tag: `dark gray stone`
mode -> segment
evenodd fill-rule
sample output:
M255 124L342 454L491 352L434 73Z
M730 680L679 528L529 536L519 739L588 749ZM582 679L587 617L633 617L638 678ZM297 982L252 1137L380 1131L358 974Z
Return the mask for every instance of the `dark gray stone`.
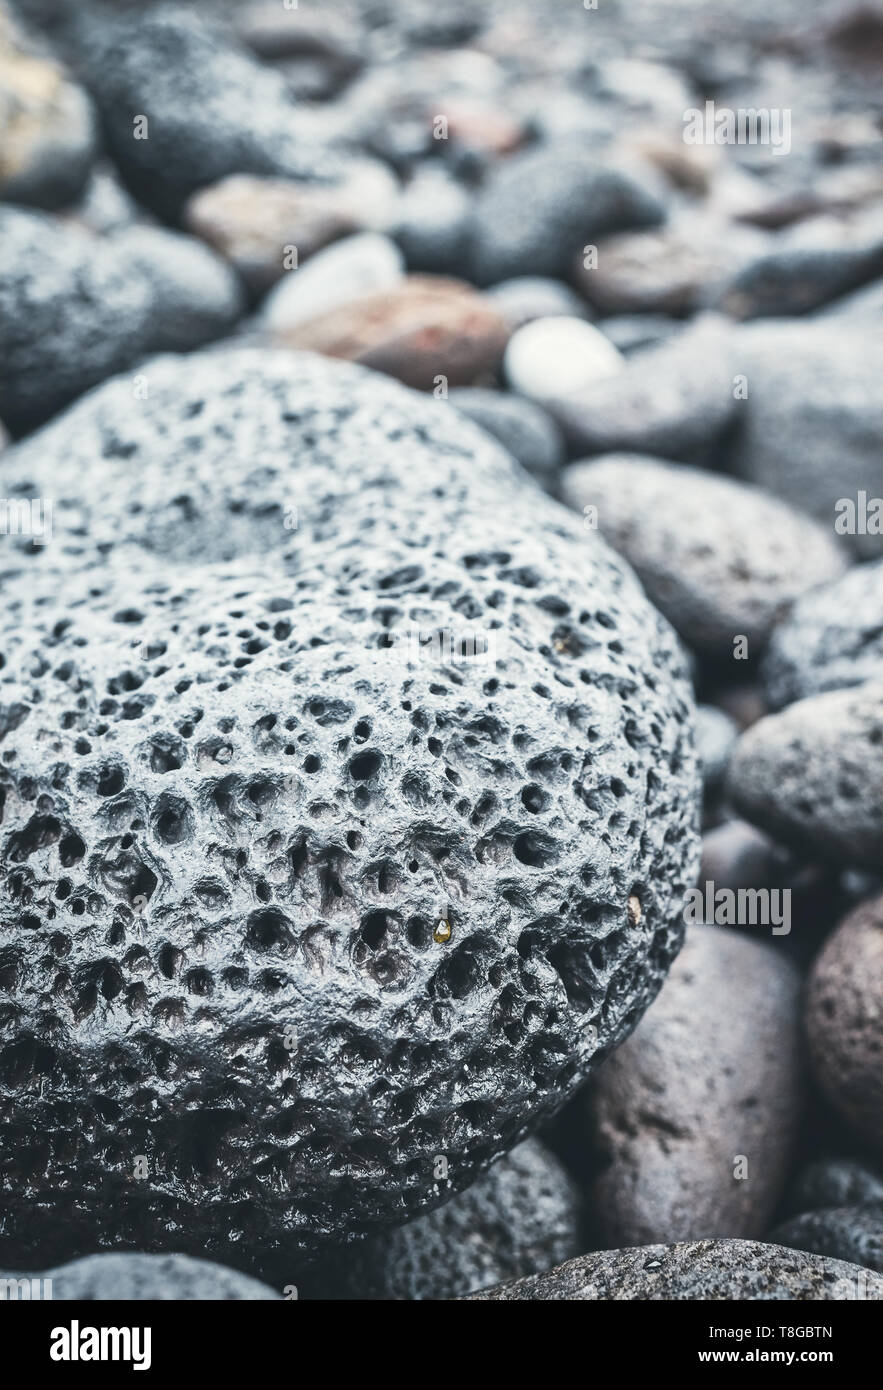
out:
M649 166L632 170L620 163L616 166L588 158L584 143L565 141L516 154L499 163L480 192L475 206L471 256L471 277L482 286L521 276L567 277L579 249L606 234L622 228L656 225L665 219L665 207L658 190L657 177Z
M878 1272L883 1272L883 1200L863 1206L821 1209L803 1214L781 1225L771 1234L770 1239L779 1244L856 1264Z
M864 1205L871 1202L883 1203L883 1174L864 1163L846 1158L814 1162L800 1172L789 1189L786 1198L788 1209L796 1213L823 1208Z
M787 619L774 630L762 667L765 689L771 707L778 708L809 696L883 678L883 558L878 562L859 565L832 583L823 584L798 599Z
M865 686L813 696L759 721L741 736L731 760L727 792L740 813L775 837L804 850L813 850L834 862L877 868L883 856L883 820L880 789L883 784L883 682L869 682Z
M453 180L438 171L428 168L416 177L403 193L391 233L401 250L409 270L460 275L468 239L471 201L469 194Z
M539 276L523 276L500 282L487 290L487 295L503 315L513 333L519 328L538 319L556 316L573 317L589 319L592 315L587 304L570 287L560 280Z
M564 443L559 429L550 416L538 405L523 397L481 388L457 388L448 393L450 404L501 443L523 467L543 484L552 485L565 459Z
M809 518L759 490L710 472L640 456L616 454L568 466L561 479L563 500L580 512L596 506L599 531L633 565L652 601L672 623L690 647L705 655L733 659L735 638L747 638L747 659L758 656L772 629L786 615L797 596L819 583L839 577L848 562L835 537Z
M0 1284L9 1279L51 1281L52 1301L194 1301L269 1300L281 1297L273 1288L242 1273L211 1262L179 1254L155 1255L132 1253L92 1255L37 1274L0 1274ZM30 1297L20 1290L13 1297Z
M471 1296L475 1299L494 1301L702 1300L715 1301L782 1301L883 1300L883 1277L855 1265L770 1244L735 1239L702 1241L597 1252L571 1261L557 1269Z
M883 1153L883 1072L879 1063L883 1045L883 1012L879 1006L883 991L883 896L859 904L841 923L825 943L813 967L808 986L806 1002L806 1030L814 1073L830 1103L878 1153ZM876 783L878 793L883 782Z
M497 1162L474 1185L442 1207L361 1246L351 1247L343 1254L321 1288L325 1296L350 1299L425 1300L453 1299L508 1279L519 1278L551 1268L578 1253L580 1202L577 1190L560 1163L539 1141L527 1140Z
M725 777L730 757L738 736L738 728L733 719L723 711L711 705L698 705L696 714L697 750L706 793L713 793L718 790Z
M3 1167L4 1238L11 1262L66 1258L102 1242L151 1250L292 1252L379 1228L439 1203L433 1160L446 1156L455 1193L553 1111L640 1019L681 943L683 894L695 875L697 786L688 684L675 637L647 603L627 567L447 404L416 395L371 373L308 355L239 350L146 362L149 398L134 404L130 380L114 380L2 460L3 495L55 495L58 526L50 544L10 559L2 613L3 822L0 957L9 994L0 1019L0 1147L18 1159ZM415 651L404 639L414 632L451 641ZM134 1156L149 1157L150 1180L132 1182ZM434 926L446 915L451 938L434 940Z
M157 350L192 348L229 330L243 308L238 278L223 262L199 242L154 228L125 229L104 240L40 214L0 207L0 354L4 365L0 380L0 413L15 434L33 428L90 387Z
M718 446L736 407L729 336L718 320L698 322L669 341L633 354L622 372L594 383L575 394L549 400L548 405L563 428L574 453L593 454L622 451L650 454L680 461L702 461Z
M235 173L330 179L339 160L318 145L303 124L281 76L236 45L219 25L177 5L160 5L142 12L84 20L78 40L80 72L99 108L109 149L135 196L165 216L175 216L193 191ZM147 138L135 138L135 119L147 116Z
M735 362L734 370L748 378L748 398L738 402L740 428L734 444L732 463L735 472L816 516L832 529L844 514L836 503L849 498L855 506L861 490L869 499L883 498L883 455L878 444L883 433L883 399L879 387L883 372L883 340L874 323L826 319L806 322L773 321L749 325L730 335ZM880 558L883 539L879 534L855 534L850 541L856 550L869 558Z
M609 1058L578 1102L583 1107L588 1151L599 1174L590 1185L590 1208L605 1246L637 1245L721 1236L757 1236L766 1230L785 1183L801 1108L799 977L780 953L734 930L693 925L661 993L633 1035ZM742 1157L746 1172L736 1172Z

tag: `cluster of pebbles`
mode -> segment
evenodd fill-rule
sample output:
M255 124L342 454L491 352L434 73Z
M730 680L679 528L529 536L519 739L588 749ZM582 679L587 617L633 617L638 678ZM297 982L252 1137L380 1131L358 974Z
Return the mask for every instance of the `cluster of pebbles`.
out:
M883 173L879 140L883 15L845 0L814 16L795 4L578 6L526 3L149 4L7 0L0 8L0 1263L7 1279L51 1278L55 1299L883 1299ZM789 143L689 143L684 118L707 104L789 112Z

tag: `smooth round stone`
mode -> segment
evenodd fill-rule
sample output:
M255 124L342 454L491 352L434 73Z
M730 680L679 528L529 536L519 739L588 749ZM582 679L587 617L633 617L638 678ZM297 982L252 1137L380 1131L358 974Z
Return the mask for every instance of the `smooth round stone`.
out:
M472 201L465 189L444 173L427 165L422 168L401 195L390 231L401 250L409 270L445 274L456 274L462 270Z
M227 265L199 242L168 231L151 228L127 228L103 240L74 226L61 224L44 215L9 207L0 209L0 354L4 365L0 380L0 415L15 434L32 429L84 391L159 349L189 350L230 330L243 308L239 281Z
M97 140L96 123L91 103L82 89L70 80L55 62L27 50L4 10L0 15L0 200L49 209L61 207L76 200L85 188L96 153Z
M621 450L686 461L703 460L717 451L735 409L733 370L728 334L719 320L703 320L679 333L673 340L631 355L623 371L588 384L578 390L550 398L549 405L565 431L574 454L602 454Z
M503 319L479 292L465 282L426 276L408 276L395 288L342 305L276 336L286 345L352 361L394 377L407 385L424 390L461 386L495 377L509 334Z
M449 396L450 404L499 441L519 463L541 483L552 486L565 458L564 442L557 425L541 407L523 397L486 389L465 387L452 390Z
M787 613L797 596L825 578L841 575L847 562L834 537L813 521L759 490L713 473L634 455L612 455L568 466L562 477L562 498L578 512L595 506L599 531L633 565L651 599L692 649L710 656L733 659L735 638L746 637L748 659L759 655L773 628Z
M726 277L722 285L709 292L707 303L736 319L789 317L810 312L879 276L883 270L883 219L877 211L847 220L841 217L818 217L802 223L780 236L772 247L766 248Z
M85 11L77 35L78 68L99 109L108 150L135 196L165 217L175 218L192 192L236 173L332 181L343 162L318 140L315 127L293 102L282 76L233 42L222 26L188 8L163 5L116 16ZM147 117L146 133L136 124L139 116Z
M662 315L639 314L635 315L616 315L603 319L598 326L625 357L646 348L663 344L676 337L683 330L683 323L679 320Z
M877 868L883 856L883 822L880 789L883 784L883 682L871 682L854 689L827 693L805 699L759 721L740 737L730 763L728 794L741 814L773 835L802 850L813 851L836 863Z
M600 1300L727 1301L786 1301L883 1300L883 1277L856 1265L771 1244L735 1239L718 1239L603 1251L581 1256L554 1270L500 1286L470 1297L490 1301L596 1301Z
M512 332L535 320L562 316L572 318L587 319L591 316L588 306L570 287L560 280L538 276L525 276L503 281L490 287L486 292L503 314Z
M658 176L649 167L606 164L588 159L583 142L576 140L534 148L500 161L479 193L474 210L472 248L470 261L471 277L480 285L490 285L515 277L529 275L568 277L574 256L585 246L618 229L656 225L665 219L665 207L659 192Z
M600 1173L590 1185L590 1211L604 1246L637 1245L721 1236L755 1236L764 1232L780 1198L789 1168L801 1110L799 977L781 954L739 932L711 926L689 926L684 945L659 996L633 1034L605 1063L581 1098L590 1168ZM740 1155L747 1166L746 1176L736 1176Z
M883 1174L864 1163L847 1159L820 1160L809 1165L799 1173L787 1193L787 1205L790 1211L800 1214L821 1208L862 1206L866 1204L883 1202Z
M261 293L286 275L286 258L294 249L298 266L329 243L371 225L372 218L383 224L391 214L398 188L395 178L379 162L367 161L355 166L339 184L328 186L301 181L263 178L237 174L194 194L184 209L184 224L233 264L253 291Z
M741 889L760 888L778 882L781 872L780 858L782 851L771 838L744 820L732 819L710 829L703 836L699 883L714 882L716 889L726 889L737 892Z
M696 731L697 749L706 792L713 792L720 786L725 776L731 754L736 742L739 730L733 719L723 711L711 705L698 705L696 715Z
M351 77L364 65L366 36L358 20L358 13L350 7L346 14L313 8L288 7L264 1L237 7L235 18L236 29L243 42L262 58L273 61L288 59L315 59L329 66L340 79Z
M416 1216L470 1186L491 1163L558 1110L655 997L681 941L683 893L696 874L698 791L689 682L680 646L621 559L535 486L499 446L449 407L371 372L309 354L229 349L141 363L150 392L136 401L128 375L105 384L3 461L4 494L55 497L57 530L5 584L2 609L4 782L0 957L17 1028L0 1079L4 1251L10 1264L41 1264L138 1239L141 1248L267 1259L340 1243ZM45 1002L53 987L62 1027L44 1044ZM132 1182L131 1154L160 1155L145 1183ZM65 1165L56 1167L44 1136L63 1135ZM187 1074L188 1120L182 1128L181 1085L165 1080ZM438 1187L438 1155L449 1162L449 1187ZM75 1209L67 1174L78 1172Z
M622 234L602 241L597 248L597 265L588 269L582 256L575 258L574 283L597 312L607 315L626 314L658 314L680 317L696 311L707 297L709 291L733 265L734 258L744 259L757 242L766 243L760 234L694 216L663 228Z
M735 472L816 516L832 529L843 513L836 506L841 499L851 499L857 510L860 492L868 499L883 498L883 455L878 444L883 432L883 400L879 387L883 374L883 339L873 323L831 318L800 322L772 321L748 325L731 335L735 363L733 370L748 378L748 397L738 403L738 432L733 444L732 465ZM857 516L856 534L846 539L860 553L872 559L882 557L883 536L860 532Z
M824 945L814 965L808 987L806 1005L806 1030L814 1073L832 1106L851 1123L864 1140L883 1153L883 1071L880 1064L883 1034L883 898L878 897L860 905L848 915Z
M527 1140L497 1162L475 1184L442 1207L363 1245L347 1248L324 1275L316 1291L324 1297L391 1300L453 1300L505 1280L537 1273L571 1258L580 1250L581 1199L574 1183L558 1160L537 1140Z
M517 330L510 339L504 356L504 373L512 391L541 403L574 392L579 392L622 371L625 359L599 330L581 319L570 317L550 317L536 320Z
M105 1253L88 1256L36 1274L3 1274L0 1279L50 1280L52 1301L193 1301L272 1300L282 1296L267 1285L240 1272L209 1261L180 1254Z
M802 1214L779 1226L771 1234L769 1238L779 1244L856 1264L878 1272L883 1272L883 1200L863 1206L820 1209Z
M404 258L393 240L377 232L364 232L344 239L313 256L307 264L287 272L281 283L266 297L260 321L271 334L280 335L324 314L364 297L381 294L399 287L404 277Z
M857 566L832 583L821 585L799 599L787 619L774 630L763 664L764 685L770 705L775 709L812 695L883 679L883 559Z

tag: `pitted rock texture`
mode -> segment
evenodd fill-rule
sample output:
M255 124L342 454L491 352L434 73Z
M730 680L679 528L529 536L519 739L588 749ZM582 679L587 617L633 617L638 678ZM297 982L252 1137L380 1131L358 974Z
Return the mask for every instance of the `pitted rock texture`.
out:
M883 680L883 559L857 566L833 583L825 584L801 597L785 621L774 630L763 664L765 691L772 707L777 708L825 691L858 685L868 680Z
M174 216L196 189L236 173L287 177L332 178L336 159L305 132L282 76L233 43L220 27L192 11L172 4L112 18L84 16L76 37L80 75L90 89L99 110L109 150L135 196L165 216ZM137 117L146 117L147 127L137 125Z
M698 1300L829 1301L834 1300L883 1299L883 1278L850 1263L755 1241L721 1239L670 1245L662 1244L592 1253L578 1258L554 1270L472 1295L473 1299L496 1301Z
M749 658L764 644L774 626L786 615L797 596L819 583L840 577L847 562L834 537L815 522L759 490L700 470L641 456L615 454L590 462L574 463L562 476L562 496L578 512L594 505L601 534L632 563L653 603L666 615L690 647L706 655L732 658L736 636L747 637Z
M45 215L0 206L0 415L15 433L34 428L81 393L154 351L194 348L229 330L244 307L237 277L220 258L196 241L154 228L125 229L103 240L72 226L61 228Z
M56 1259L93 1248L293 1251L406 1219L463 1187L553 1111L640 1019L681 943L683 894L695 875L697 781L688 690L678 643L621 561L533 485L495 445L451 410L360 369L305 356L236 350L145 363L151 394L134 410L128 380L110 383L2 461L4 491L70 478L52 545L11 556L4 595L0 697L3 704L0 1115L6 1243L24 1257L60 1245ZM450 1161L451 1187L442 1194L432 1174L437 1154ZM150 1180L132 1182L132 1155L148 1156ZM441 915L453 928L446 945L432 938Z
M0 1274L0 1284L4 1279L51 1280L52 1301L263 1301L277 1299L281 1296L271 1287L247 1275L212 1262L179 1254L157 1255L127 1253L91 1255L71 1262L59 1268L48 1269L37 1274Z
M879 1153L883 1153L883 1009L883 897L863 903L849 914L825 943L811 973L806 999L806 1030L814 1073L831 1103Z
M474 1185L443 1206L362 1246L349 1248L326 1277L325 1296L354 1299L415 1300L453 1299L508 1279L524 1277L555 1266L579 1253L580 1199L576 1188L558 1160L539 1141L527 1140L495 1164Z
M770 1236L776 1243L854 1263L883 1273L883 1201L856 1207L828 1208L805 1213L778 1227Z
M609 1059L577 1102L583 1110L586 1140L597 1174L591 1186L590 1212L605 1246L635 1245L723 1236L759 1236L766 1230L785 1183L801 1110L799 979L795 970L780 954L737 931L694 925L661 993L631 1038ZM736 1173L738 1154L747 1158L747 1171Z
M883 858L883 680L810 697L760 720L741 736L731 759L727 784L729 797L742 815L775 837L800 849L811 850L829 860L876 869Z

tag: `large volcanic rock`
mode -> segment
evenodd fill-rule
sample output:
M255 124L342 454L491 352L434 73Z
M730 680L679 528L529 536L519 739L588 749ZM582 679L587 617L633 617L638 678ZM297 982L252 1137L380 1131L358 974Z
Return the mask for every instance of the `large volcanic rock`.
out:
M688 688L678 644L622 561L535 487L508 457L451 409L357 368L294 354L239 350L146 362L147 399L134 402L130 380L111 381L40 434L2 455L2 493L56 499L51 542L5 537L0 686L0 836L0 1184L9 1264L41 1264L98 1247L211 1253L295 1252L413 1216L458 1191L554 1110L634 1026L659 988L681 939L683 893L695 876L697 783Z

